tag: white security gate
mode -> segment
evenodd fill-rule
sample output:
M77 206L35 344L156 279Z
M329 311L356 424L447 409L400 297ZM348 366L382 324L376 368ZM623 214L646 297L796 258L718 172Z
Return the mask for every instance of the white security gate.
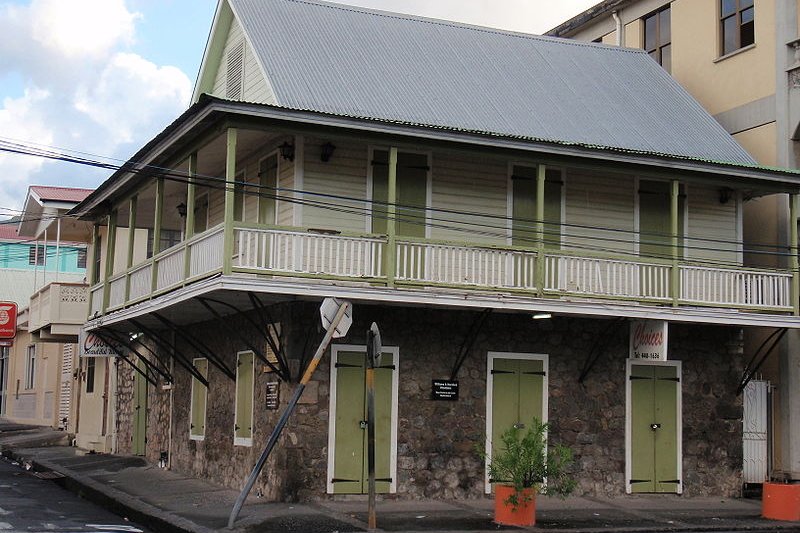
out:
M67 430L69 421L72 391L73 376L74 344L64 344L63 349L62 367L61 369L59 399L58 408L58 425L59 429Z
M767 479L768 473L768 398L769 382L753 380L747 384L743 394L744 411L743 420L743 471L744 483L762 483Z

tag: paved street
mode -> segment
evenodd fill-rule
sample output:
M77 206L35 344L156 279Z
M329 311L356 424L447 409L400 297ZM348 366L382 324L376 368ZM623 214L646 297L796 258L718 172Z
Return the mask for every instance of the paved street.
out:
M40 479L19 465L4 459L0 459L0 531L17 532L145 532L144 528L138 526L63 489L49 479Z

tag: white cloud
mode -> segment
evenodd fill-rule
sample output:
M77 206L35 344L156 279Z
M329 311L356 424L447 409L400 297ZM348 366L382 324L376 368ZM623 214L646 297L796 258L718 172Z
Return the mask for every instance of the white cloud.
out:
M175 67L161 66L127 50L136 38L136 23L140 16L126 8L124 0L32 0L28 6L10 5L0 7L0 79L11 74L22 81L26 90L23 97L3 100L0 110L0 136L120 159L125 159L182 112L189 102L191 87L190 79ZM0 207L20 207L28 184L35 183L87 187L96 187L110 173L78 165L48 161L28 156L0 155Z

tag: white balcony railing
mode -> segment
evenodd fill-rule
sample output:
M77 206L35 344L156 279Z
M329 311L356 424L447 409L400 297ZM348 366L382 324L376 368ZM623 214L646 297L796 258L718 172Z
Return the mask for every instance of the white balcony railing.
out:
M111 279L109 283L109 299L108 306L111 308L115 308L124 305L126 296L125 295L127 275L126 274L122 274Z
M130 279L129 300L136 300L148 296L152 290L152 263L148 262L133 269L130 273Z
M282 230L236 229L236 253L234 264L239 267L251 269L293 273L314 274L355 278L374 278L382 276L383 266L384 240L368 237L355 237Z
M169 249L155 257L155 263L157 266L157 277L156 290L163 290L179 284L183 281L185 274L184 270L185 260L185 253L184 246L180 245Z
M666 300L670 299L670 277L671 267L668 265L610 259L580 257L556 254L545 254L545 290L587 295L636 298L643 299Z
M532 252L525 252L483 247L441 244L422 242L398 242L397 247L397 258L396 279L403 281L410 281L452 285L487 286L502 288L529 289L535 288L535 274L536 254Z
M88 313L88 287L81 283L51 282L37 291L31 296L29 304L28 329L34 331L56 324L61 325L75 325L83 323Z
M194 277L205 274L220 268L223 266L224 247L224 230L221 226L198 236L195 240L190 241L188 244L190 251L190 277Z
M680 266L681 285L681 300L697 304L716 305L725 305L734 307L779 308L791 309L791 273L755 271L737 269L725 269L695 266Z

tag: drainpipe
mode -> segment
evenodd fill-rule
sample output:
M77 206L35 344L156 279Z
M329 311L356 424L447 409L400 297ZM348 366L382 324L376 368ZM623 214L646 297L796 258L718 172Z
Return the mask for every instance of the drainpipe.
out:
M612 17L616 25L616 45L620 47L623 46L624 38L623 40L624 27L620 18L617 11L612 11Z

